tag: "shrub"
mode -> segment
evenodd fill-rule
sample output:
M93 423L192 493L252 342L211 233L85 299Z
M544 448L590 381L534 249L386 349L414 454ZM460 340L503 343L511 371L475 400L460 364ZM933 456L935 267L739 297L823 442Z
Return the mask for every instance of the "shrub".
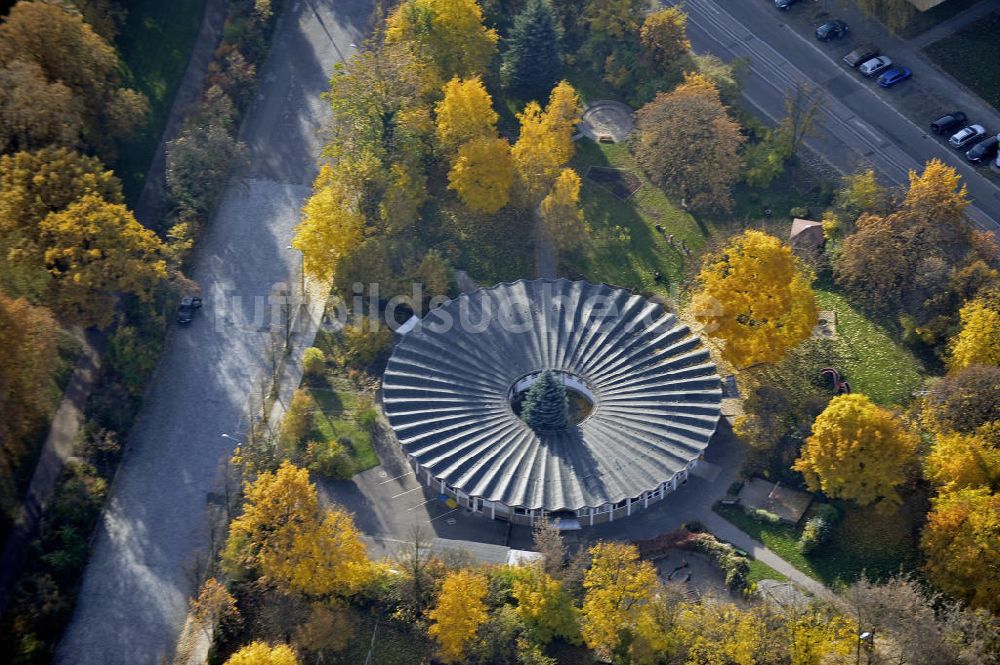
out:
M371 398L367 396L363 396L358 399L357 407L355 413L355 420L360 427L371 433L377 428L378 418L377 411Z
M318 377L323 374L325 367L326 359L322 350L315 347L309 347L304 351L302 359L302 365L304 373L311 377Z
M720 541L709 534L703 534L686 542L685 545L708 556L724 571L726 585L734 591L745 592L750 591L749 574L749 563L747 558L737 553L732 545Z
M839 521L840 517L839 511L834 505L827 503L814 503L812 506L811 511L814 516L823 518L831 527Z
M794 207L790 209L789 213L791 217L800 218L808 218L809 212L809 208L800 206L798 207Z
M309 461L307 467L311 472L341 480L349 479L354 473L354 465L347 451L347 446L351 445L350 439L343 438L339 440L327 440L323 442L310 441L307 446L307 457Z
M776 514L769 511L748 506L743 507L745 514L755 520L770 524L777 524L781 522L781 518Z
M799 541L798 542L798 550L804 554L808 554L824 543L829 537L832 529L830 523L820 516L814 516L807 521Z
M300 444L312 429L314 419L312 411L313 401L308 391L300 387L294 393L290 404L282 419L281 430L281 443L287 448L293 448Z

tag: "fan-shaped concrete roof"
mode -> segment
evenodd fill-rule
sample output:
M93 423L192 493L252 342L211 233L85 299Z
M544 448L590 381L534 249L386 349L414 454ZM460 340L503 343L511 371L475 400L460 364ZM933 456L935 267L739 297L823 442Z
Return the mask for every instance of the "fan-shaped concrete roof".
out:
M498 285L456 298L431 311L396 347L384 374L383 393L386 414L404 450L435 478L471 496L516 507L573 510L617 502L656 489L704 451L720 417L721 385L716 369L700 340L660 305L619 288L567 280L525 280ZM536 433L515 414L509 401L513 384L544 369L556 370L580 379L593 394L594 408L586 419L567 430Z

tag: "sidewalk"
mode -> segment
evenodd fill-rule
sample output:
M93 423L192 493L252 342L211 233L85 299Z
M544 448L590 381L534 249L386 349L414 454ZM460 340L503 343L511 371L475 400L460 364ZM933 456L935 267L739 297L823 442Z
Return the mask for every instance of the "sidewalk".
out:
M13 527L0 554L0 615L5 611L12 590L27 557L28 547L37 534L44 511L53 494L66 462L72 455L84 417L85 403L100 373L101 360L105 339L101 333L88 331L79 336L82 344L81 354L53 418L33 475Z

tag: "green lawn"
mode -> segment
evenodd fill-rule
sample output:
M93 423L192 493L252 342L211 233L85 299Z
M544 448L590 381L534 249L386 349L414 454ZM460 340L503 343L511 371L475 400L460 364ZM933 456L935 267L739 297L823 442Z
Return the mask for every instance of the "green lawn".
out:
M144 178L162 133L176 90L187 64L190 52L200 25L204 0L174 0L168 3L157 0L132 0L128 5L127 20L116 40L127 83L142 92L149 98L151 109L150 120L137 137L120 145L120 155L115 171L122 181L127 198L133 205L141 191Z
M781 386L794 396L801 398L809 396L832 396L830 386L818 375L821 369L829 366L839 370L855 392L865 394L878 404L885 406L904 406L912 399L913 393L923 387L925 379L924 370L920 361L882 326L853 307L840 292L817 287L816 294L820 310L833 310L837 316L837 338L832 340L808 340L791 351L786 359L777 363L752 367L744 371L750 383Z
M749 559L749 573L747 577L749 583L756 584L763 580L767 579L782 582L787 580L786 576L756 559Z
M695 219L688 213L672 203L662 191L647 180L624 144L598 144L585 138L577 142L577 152L571 164L582 177L581 204L591 229L592 247L582 259L569 266L570 271L591 280L664 293L670 291L667 282L657 284L653 274L658 271L672 283L679 283L688 272L692 261L696 261L705 243L705 235ZM587 169L592 166L627 169L642 180L641 188L627 200L620 200L604 187L586 178ZM692 251L691 257L685 256L679 248L682 239ZM677 246L670 246L664 234L673 234ZM657 223L663 228L663 232L656 230Z
M347 379L333 378L322 384L306 384L318 410L314 414L314 426L310 438L318 440L348 440L352 443L347 448L357 473L376 466L380 463L372 443L371 434L357 424L355 417L359 400L360 393L351 387Z
M922 517L924 508L922 496L914 495L909 497L900 509L890 514L882 514L871 508L862 508L846 503L836 503L843 516L836 527L830 541L818 551L807 556L798 551L797 543L808 514L798 526L768 524L752 519L739 507L715 506L716 512L801 571L830 586L855 581L862 572L876 579L882 579L901 570L912 571L918 567L920 560L915 526ZM751 575L762 574L752 569Z
M932 44L924 49L927 55L938 65L971 89L996 109L1000 109L1000 26L1000 12L994 12L950 36Z

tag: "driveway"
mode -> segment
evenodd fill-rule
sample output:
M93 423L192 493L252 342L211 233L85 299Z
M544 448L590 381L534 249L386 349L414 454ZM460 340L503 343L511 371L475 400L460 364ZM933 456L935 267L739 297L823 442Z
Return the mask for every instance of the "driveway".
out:
M292 0L277 26L270 57L261 70L260 97L243 125L243 137L250 150L250 169L231 180L217 214L198 246L192 275L205 293L205 306L190 328L172 330L138 422L132 431L97 533L73 617L57 652L56 662L77 665L154 665L171 660L194 587L198 565L213 537L212 505L218 503L222 474L234 444L221 433L238 436L245 427L248 395L265 371L272 308L267 298L277 284L296 283L299 255L286 249L317 166L322 128L329 115L321 98L334 64L346 56L367 31L371 0Z
M853 42L821 44L791 28L771 3L761 1L721 2L714 0L670 0L667 4L683 6L689 17L688 30L695 52L714 54L726 61L747 57L751 66L742 86L745 99L773 124L785 115L785 94L800 82L822 89L826 95L816 123L816 132L805 143L843 175L871 166L891 185L908 183L908 170L921 169L928 160L936 157L958 169L973 201L966 214L980 227L997 233L1000 228L1000 187L964 160L962 155L940 143L896 108L900 97L917 94L917 88L906 87L920 78L942 77L939 86L946 86L946 77L930 67L915 73L915 78L885 92L842 64L839 59ZM972 103L971 95L964 91L934 97L925 100L927 120L951 110L960 98ZM986 107L979 117L992 118L997 114ZM1000 130L1000 123L989 122L991 129ZM864 26L856 26L856 32L863 32ZM960 88L951 80L956 92Z

